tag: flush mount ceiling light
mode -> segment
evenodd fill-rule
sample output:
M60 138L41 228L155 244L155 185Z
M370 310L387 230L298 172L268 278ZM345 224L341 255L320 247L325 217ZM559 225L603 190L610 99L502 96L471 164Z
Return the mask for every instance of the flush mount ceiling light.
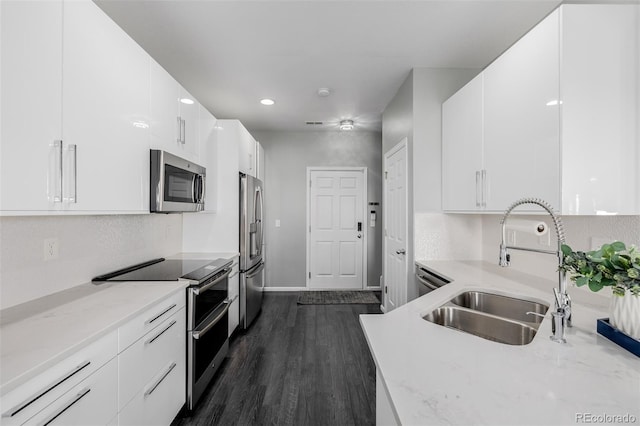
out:
M326 88L319 88L317 91L318 96L322 97L326 97L330 95L330 89Z
M194 101L191 99L187 98L183 98L179 100L181 101L180 102L184 104L190 105L194 104Z
M562 101L560 100L555 99L546 103L546 106L553 106L562 105Z
M339 125L340 130L344 130L346 131L353 130L354 128L354 124L353 120L343 120L341 121L340 122L340 127Z
M275 101L271 99L267 98L265 98L259 101L263 105L270 106L275 104Z

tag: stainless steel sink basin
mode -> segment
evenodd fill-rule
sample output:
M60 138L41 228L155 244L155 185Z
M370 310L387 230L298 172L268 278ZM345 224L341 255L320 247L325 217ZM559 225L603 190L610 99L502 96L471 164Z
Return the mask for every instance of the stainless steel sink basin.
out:
M496 317L471 310L463 309L451 306L443 306L434 310L424 317L427 321L450 328L452 328L481 337L485 339L502 343L513 345L525 345L531 342L537 332L536 328L525 324Z
M533 301L523 299L504 296L487 292L473 291L467 291L450 300L452 304L477 311L483 312L509 319L539 324L543 319L542 315L546 314L549 306L545 304ZM527 314L527 312L533 312L540 315Z
M467 291L453 298L423 317L427 321L449 328L472 334L485 339L511 345L525 345L530 343L536 335L539 325L550 306L546 304L526 299L504 296L492 293L479 291Z

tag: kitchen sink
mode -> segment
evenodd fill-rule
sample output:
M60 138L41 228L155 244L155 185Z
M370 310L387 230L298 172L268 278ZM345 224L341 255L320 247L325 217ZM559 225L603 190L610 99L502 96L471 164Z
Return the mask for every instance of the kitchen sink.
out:
M505 296L488 292L474 291L467 291L456 296L444 304L423 317L427 321L449 328L471 334L488 340L511 345L525 345L530 343L536 335L539 325L550 306L546 304L527 299Z
M543 316L548 311L549 305L529 300L499 295L492 293L476 291L467 291L450 300L452 304L473 310L491 314L501 317L518 321L531 322L538 324L543 321ZM526 312L532 312L539 315L529 314Z

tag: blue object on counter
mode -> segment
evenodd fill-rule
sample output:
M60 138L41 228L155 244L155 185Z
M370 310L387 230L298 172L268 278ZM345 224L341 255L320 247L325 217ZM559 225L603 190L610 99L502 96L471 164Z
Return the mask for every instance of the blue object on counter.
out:
M609 318L597 319L597 332L628 351L639 357L640 357L640 341L633 338L612 326L609 322Z

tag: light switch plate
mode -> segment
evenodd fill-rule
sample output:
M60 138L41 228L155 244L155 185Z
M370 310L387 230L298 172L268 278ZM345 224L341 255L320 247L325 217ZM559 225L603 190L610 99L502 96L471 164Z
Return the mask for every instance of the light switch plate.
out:
M275 222L275 227L278 228L281 226L281 223L279 219L276 219Z

